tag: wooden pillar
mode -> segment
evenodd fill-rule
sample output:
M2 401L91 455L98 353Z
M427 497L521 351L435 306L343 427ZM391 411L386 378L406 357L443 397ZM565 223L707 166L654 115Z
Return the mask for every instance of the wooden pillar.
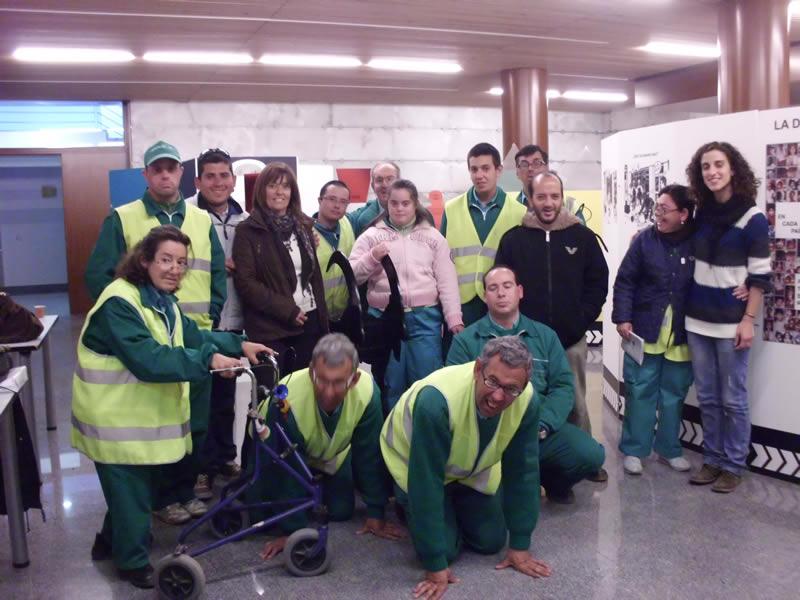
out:
M513 143L519 148L532 143L548 150L548 132L547 85L547 70L535 68L521 68L501 71L501 77L503 90L502 103L503 138L503 157L507 154Z

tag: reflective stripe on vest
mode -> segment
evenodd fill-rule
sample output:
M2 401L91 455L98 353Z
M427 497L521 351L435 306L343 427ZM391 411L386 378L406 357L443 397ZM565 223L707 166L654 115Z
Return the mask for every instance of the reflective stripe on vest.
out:
M330 258L334 251L333 246L320 234L320 242L316 250L319 266L322 273L326 304L331 320L338 320L346 308L349 298L346 282L342 270L337 266L333 266L330 270L326 270ZM338 248L347 258L350 254L356 239L352 227L348 219L344 217L339 221L340 229L340 235Z
M192 449L189 415L189 386L187 382L164 383L147 383L136 378L116 356L101 355L84 346L83 337L94 314L111 298L122 299L134 308L153 337L160 344L183 348L183 332L181 314L176 310L175 328L171 340L162 316L156 311L142 305L139 288L121 279L117 279L107 286L86 318L77 349L78 362L73 379L73 388L71 441L73 446L95 462L137 465L175 463Z
M502 455L518 429L533 397L533 388L529 382L522 394L502 412L493 438L478 457L479 441L478 418L475 397L474 361L466 364L443 368L414 384L401 397L385 421L381 433L381 450L387 467L396 483L403 491L408 491L408 463L413 430L413 413L420 391L425 387L432 387L438 390L447 401L452 439L451 447L445 468L445 485L455 481L488 495L495 494L500 484Z
M483 275L493 266L501 238L511 228L521 223L526 211L525 207L507 195L496 221L483 244L480 241L469 211L468 192L446 202L445 209L447 224L446 238L450 247L457 271L461 304L465 304L477 296L484 300Z
M344 462L350 450L352 436L355 429L361 419L373 396L373 378L369 373L359 370L360 376L356 385L347 392L343 401L340 414L333 437L328 434L320 416L309 369L307 368L283 379L282 383L287 384L289 406L304 442L306 458L311 466L330 475L335 474ZM262 406L262 417L266 412L266 407Z
M180 228L191 240L188 263L189 267L182 280L180 288L176 294L180 306L185 315L194 320L201 329L211 330L212 321L209 314L211 295L211 249L210 232L212 224L208 212L185 202L185 218ZM161 225L156 217L148 215L144 202L140 199L115 209L122 225L126 246L129 251L155 227Z

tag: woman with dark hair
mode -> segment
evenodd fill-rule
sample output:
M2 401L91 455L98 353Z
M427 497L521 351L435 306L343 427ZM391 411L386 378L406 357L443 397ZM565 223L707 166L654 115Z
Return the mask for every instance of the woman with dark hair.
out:
M243 307L245 331L250 338L269 345L280 353L281 371L294 371L308 367L314 345L328 331L329 325L322 278L316 255L312 219L302 213L299 190L294 172L286 163L274 162L266 166L257 177L254 186L254 200L252 214L238 226L233 248L233 259L236 266L234 282ZM289 348L293 348L294 358L291 365L285 363Z
M394 264L398 275L408 339L403 342L399 360L392 355L386 368L385 382L387 393L386 406L391 409L405 390L413 383L443 366L442 347L442 305L444 309L444 319L449 330L455 334L463 330L463 325L457 276L447 240L428 221L414 184L407 180L400 179L393 182L390 189L386 215L358 238L349 258L358 283L368 283L367 299L371 317L379 318L388 305L390 294L389 282L381 264L381 259L388 254ZM384 340L387 345L394 340Z
M115 280L105 288L86 318L77 349L78 364L73 379L72 422L71 439L72 445L94 462L108 508L101 532L97 534L91 552L92 560L113 559L120 576L138 587L153 588L153 569L148 560L152 502L167 467L191 453L194 441L190 432L189 384L206 378L210 370L241 367L239 356L246 355L251 362L258 362L257 353L270 350L265 346L248 342L238 334L202 330L180 311L174 295L187 270L188 237L176 227L169 225L153 228L121 263Z
M619 268L614 285L612 319L621 337L628 340L633 332L645 340L644 359L641 365L628 355L624 356L625 412L619 448L624 455L623 467L626 472L635 475L642 474L642 459L649 457L654 448L661 460L677 471L688 471L691 465L682 455L680 440L680 427L683 402L693 379L684 325L685 299L693 276L692 244L694 204L685 186L671 185L662 188L655 204L655 223L635 236Z
M732 492L740 482L749 452L751 426L746 382L749 350L754 339L754 322L762 304L763 294L771 289L769 237L767 218L755 205L758 182L750 166L736 148L725 142L710 142L698 148L686 170L690 188L698 204L696 233L694 238L695 270L686 305L686 327L703 427L704 465L689 481L696 485L713 484L712 490L721 493ZM746 305L734 297L733 290L742 283L748 287L749 295Z

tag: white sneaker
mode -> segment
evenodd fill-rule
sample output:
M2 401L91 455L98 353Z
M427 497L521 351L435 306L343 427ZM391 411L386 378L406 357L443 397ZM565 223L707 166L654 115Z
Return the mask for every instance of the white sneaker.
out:
M659 460L669 466L674 470L680 472L685 472L690 470L691 466L690 462L685 458L681 456L669 459L659 456Z
M625 472L634 475L641 475L643 468L640 458L633 456L625 456L623 463L623 467Z

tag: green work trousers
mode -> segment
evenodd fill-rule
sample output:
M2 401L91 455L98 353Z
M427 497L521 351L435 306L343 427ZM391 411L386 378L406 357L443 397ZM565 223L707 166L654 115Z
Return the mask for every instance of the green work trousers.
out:
M162 465L127 465L96 463L95 465L107 506L107 510L100 535L110 545L115 566L125 570L143 567L149 563L149 554L152 502L161 474Z
M683 403L693 379L691 361L679 362L668 360L661 354L645 354L643 364L639 365L626 354L624 359L623 374L625 385L625 412L619 449L624 455L642 458L649 456L653 449L662 457L669 459L681 456L680 429Z
M558 431L549 434L545 439L540 441L540 474L542 486L549 492L559 495L564 495L577 483L591 474L597 473L604 463L605 455L604 448L588 434L578 427L566 422Z

